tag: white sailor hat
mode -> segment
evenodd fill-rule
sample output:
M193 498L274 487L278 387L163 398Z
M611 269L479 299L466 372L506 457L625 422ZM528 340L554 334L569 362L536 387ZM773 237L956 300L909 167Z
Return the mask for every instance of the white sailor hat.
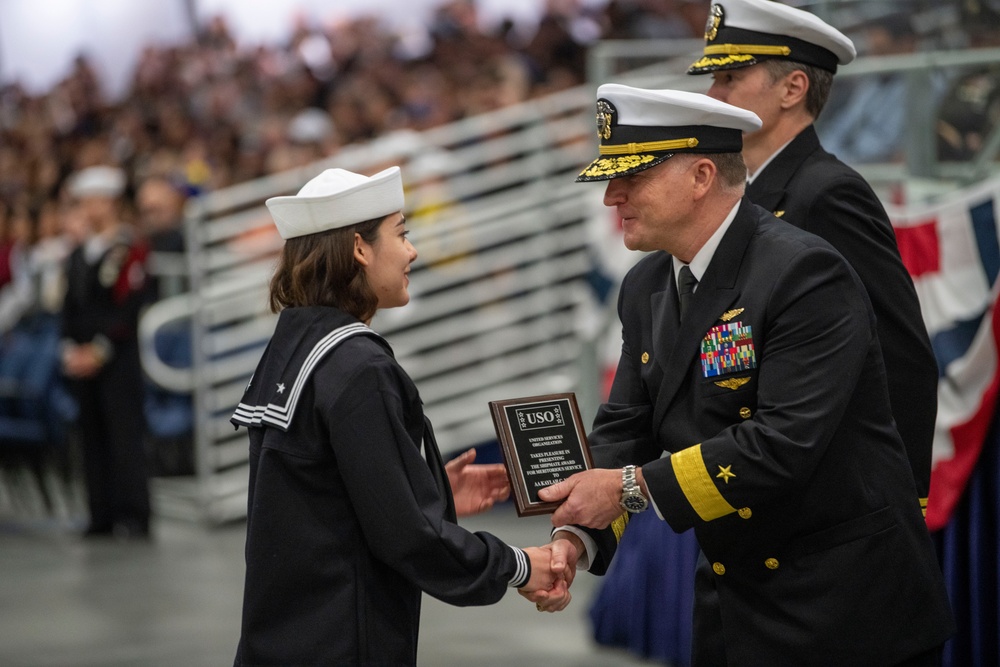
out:
M856 56L855 47L849 38L813 14L770 0L723 0L712 5L706 26L704 56L689 67L688 74L702 74L723 70L747 67L767 59L784 59L818 67L835 73L838 65L850 63Z
M672 90L647 90L619 84L604 84L597 89L597 129L600 142L599 156L576 178L577 182L600 181L628 175L656 166L678 153L738 153L742 151L742 133L760 130L761 122L755 113L719 101L702 94Z
M67 186L69 194L74 198L95 197L117 198L123 193L126 185L126 175L120 168L109 166L93 166L81 170L72 176Z
M369 220L381 218L402 210L404 202L401 174L399 167L393 166L370 177L337 168L326 170L305 184L296 195L272 197L265 202L283 239L287 239L344 227Z

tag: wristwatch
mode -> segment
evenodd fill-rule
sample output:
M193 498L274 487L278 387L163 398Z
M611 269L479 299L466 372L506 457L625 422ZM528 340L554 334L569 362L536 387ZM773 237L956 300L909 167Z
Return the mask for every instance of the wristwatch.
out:
M638 513L647 509L649 504L636 482L636 467L633 465L627 465L622 470L622 497L620 503L621 507L631 513Z

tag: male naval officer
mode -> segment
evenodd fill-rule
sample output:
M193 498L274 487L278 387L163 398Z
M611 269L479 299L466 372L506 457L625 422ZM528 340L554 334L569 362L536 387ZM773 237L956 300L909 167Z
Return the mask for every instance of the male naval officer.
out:
M746 177L742 137L762 127L756 114L695 93L647 90L607 83L598 89L597 113L600 155L576 180L608 182L604 204L617 208L628 249L650 252L624 277L618 310L623 328L622 353L609 400L599 410L590 439L596 467L539 492L544 501L564 501L552 517L556 535L573 541L569 561L598 574L605 572L630 515L651 506L677 533L694 527L701 551L695 585L693 660L694 666L935 665L954 625L941 574L924 522L906 453L892 418L875 319L864 286L844 258L827 241L786 223L743 197ZM531 595L542 608L562 602Z

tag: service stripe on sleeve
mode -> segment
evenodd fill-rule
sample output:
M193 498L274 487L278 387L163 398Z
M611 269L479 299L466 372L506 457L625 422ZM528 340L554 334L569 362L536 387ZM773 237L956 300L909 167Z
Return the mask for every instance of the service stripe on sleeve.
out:
M703 521L710 521L737 511L722 496L708 472L701 451L701 443L692 447L672 454L670 458L674 472L680 488L695 511Z
M616 538L616 542L620 542L629 521L629 515L627 511L612 521L610 525Z
M514 554L515 558L515 571L508 583L508 587L519 588L527 583L530 577L530 562L525 551L519 548L509 545Z

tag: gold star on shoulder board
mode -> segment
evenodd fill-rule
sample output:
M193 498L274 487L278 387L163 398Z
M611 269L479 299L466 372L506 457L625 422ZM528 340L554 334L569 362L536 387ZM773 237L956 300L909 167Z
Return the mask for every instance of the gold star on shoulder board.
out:
M723 467L724 466L719 465L719 473L715 476L718 478L722 478L727 485L729 480L729 479L736 477L735 473L731 472L731 465Z

